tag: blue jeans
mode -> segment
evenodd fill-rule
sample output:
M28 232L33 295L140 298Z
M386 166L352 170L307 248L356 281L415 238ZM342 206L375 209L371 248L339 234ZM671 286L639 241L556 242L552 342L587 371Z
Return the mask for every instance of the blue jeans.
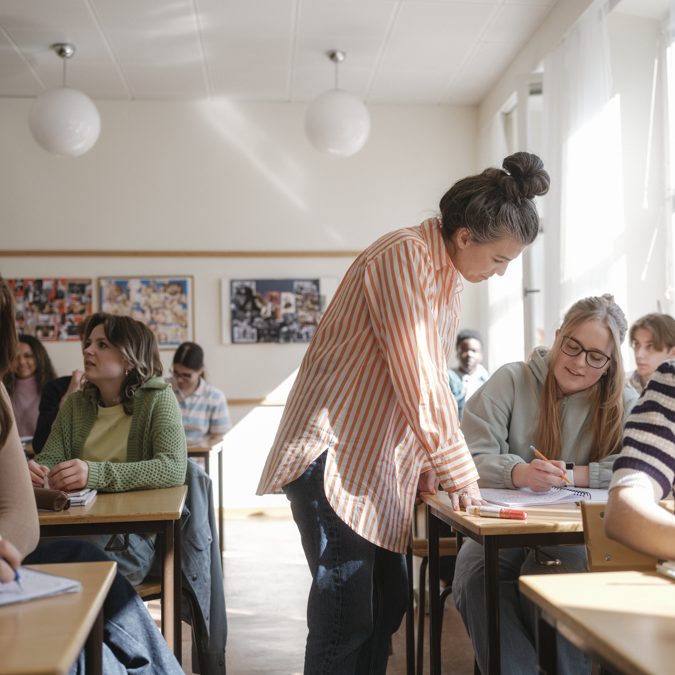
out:
M307 621L309 630L305 655L305 675L345 675L357 673L361 675L384 675L386 671L391 637L399 628L407 607L407 570L404 556L381 548L358 535L335 514L326 497L324 487L325 452L300 477L282 488L291 503L292 514L300 532L303 548L313 579L308 600Z
M83 535L75 538L92 544L101 550L108 559L117 563L119 572L134 586L140 584L145 578L152 567L155 556L154 543L148 534L133 534L129 535L129 545L126 551L104 551L105 547L112 535ZM113 543L113 547L121 547L124 543L124 535L116 535ZM41 544L58 540L50 537L39 540Z
M518 577L522 574L575 573L588 572L585 546L545 547L545 552L561 561L561 566L541 566L536 563L533 552L523 548L499 549L499 588L501 675L518 675L537 672L534 605L518 591ZM472 642L477 662L482 673L486 673L486 637L484 578L484 549L479 543L466 539L457 558L453 588L453 597ZM562 675L591 675L591 659L559 634L557 638L558 672Z
M118 571L103 606L104 627L103 644L103 674L108 675L125 675L129 673L136 675L183 675L183 670L169 648L139 596L122 575ZM38 564L76 562L108 561L107 555L86 541L65 538L51 541L41 545L24 559L23 564ZM70 675L85 675L84 649L77 658Z

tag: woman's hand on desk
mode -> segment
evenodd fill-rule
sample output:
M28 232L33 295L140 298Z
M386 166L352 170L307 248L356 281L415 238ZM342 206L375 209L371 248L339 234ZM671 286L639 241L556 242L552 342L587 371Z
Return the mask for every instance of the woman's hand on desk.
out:
M10 542L0 539L0 583L6 583L14 581L16 577L16 570L21 564L23 558L19 552Z
M452 506L455 511L464 510L467 506L478 505L488 505L481 497L477 482L474 482L455 491L450 492L449 494Z
M516 488L527 487L536 492L544 492L548 491L553 487L562 487L567 484L562 477L566 472L566 467L565 462L554 460L547 462L538 459L534 459L531 463L520 463L516 464L512 471L511 480Z
M34 460L29 460L28 463L29 470L33 487L37 487L40 488L44 487L44 478L48 475L49 471L48 467L42 465L38 465Z
M436 493L439 484L439 480L434 470L429 470L420 474L418 482L415 501L415 505L419 505L421 501L420 493L424 492L432 494Z
M54 467L48 474L51 488L64 491L71 490L77 490L85 488L88 480L89 466L85 461L78 459L73 459L61 463Z

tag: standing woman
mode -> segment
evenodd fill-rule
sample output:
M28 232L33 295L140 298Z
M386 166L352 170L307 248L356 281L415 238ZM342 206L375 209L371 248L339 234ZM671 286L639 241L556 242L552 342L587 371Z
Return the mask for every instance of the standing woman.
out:
M17 351L10 370L5 375L3 380L10 397L20 437L33 437L39 413L39 407L42 390L46 384L57 377L46 350L40 341L34 337L26 335L20 335Z
M198 344L191 342L184 342L177 348L173 361L171 385L179 404L188 446L212 446L221 441L232 426L227 402L224 393L206 381L203 376L205 368L202 348Z
M321 322L305 356L260 481L258 495L283 490L288 496L313 579L308 604L308 633L304 673L386 673L390 636L398 629L407 605L407 576L404 553L409 541L414 504L420 492L434 492L439 481L448 492L455 510L481 501L476 482L478 475L459 427L456 404L450 391L447 372L460 315L460 295L464 279L476 284L504 271L538 235L539 221L533 198L547 192L550 180L539 157L521 152L504 159L504 171L494 168L456 182L440 201L440 216L384 236L359 256L346 275Z

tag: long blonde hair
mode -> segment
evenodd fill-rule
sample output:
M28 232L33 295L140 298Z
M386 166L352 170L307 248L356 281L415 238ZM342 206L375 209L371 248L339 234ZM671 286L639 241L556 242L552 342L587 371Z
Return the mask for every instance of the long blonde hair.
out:
M559 459L562 451L562 432L560 418L560 406L563 399L559 397L559 390L553 371L553 367L560 353L564 335L570 335L583 324L589 321L602 321L612 333L611 359L606 371L589 391L591 402L593 432L590 461L596 462L618 451L621 446L625 408L624 390L625 382L624 368L620 348L627 331L626 317L611 294L583 298L574 304L565 315L562 326L550 351L549 369L544 383L540 405L540 415L536 438L537 446L551 459Z

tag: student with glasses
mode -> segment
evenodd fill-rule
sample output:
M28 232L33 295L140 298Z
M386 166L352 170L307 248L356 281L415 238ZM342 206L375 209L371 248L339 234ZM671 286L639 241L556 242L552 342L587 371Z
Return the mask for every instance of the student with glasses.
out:
M626 381L620 347L628 331L625 315L609 294L579 300L568 311L551 349L536 348L526 362L508 364L499 369L465 405L461 428L479 473L479 487L518 489L528 487L536 493L567 485L561 476L566 474L577 487L609 488L613 464L621 448L623 425L639 396ZM566 546L542 550L562 562L560 567L538 566L533 553L524 548L500 549L501 672L505 675L536 672L534 612L528 600L518 593L518 576L524 574L587 572L585 546ZM482 546L467 539L458 554L452 594L473 643L479 668L485 674L484 555ZM558 673L579 675L591 672L591 659L558 635ZM535 446L551 463L536 458L530 447Z
M185 342L178 347L173 359L171 386L177 398L180 407L188 445L194 447L212 446L221 441L232 426L227 402L224 393L206 381L203 376L205 368L203 350L197 343Z

